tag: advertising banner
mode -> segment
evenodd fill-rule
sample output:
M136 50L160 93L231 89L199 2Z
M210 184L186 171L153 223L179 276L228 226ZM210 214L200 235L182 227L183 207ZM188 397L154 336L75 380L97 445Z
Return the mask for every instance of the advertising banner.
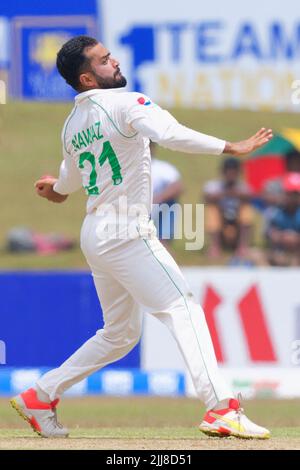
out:
M212 338L218 362L225 367L238 368L263 366L282 367L296 367L295 372L300 373L300 296L299 288L300 280L300 270L288 268L266 269L218 268L191 268L182 269L196 299L203 307ZM156 320L146 315L143 350L143 366L148 369L155 369L160 362L165 368L181 369L183 362L180 356L175 343L168 330ZM150 344L155 336L155 345Z
M14 272L0 273L0 295L2 299L0 309L0 369L32 367L57 367L79 348L83 343L96 334L97 330L102 329L104 324L102 312L96 292L91 274L83 272ZM112 364L111 368L140 368L140 348L138 344L127 356Z
M56 68L56 58L57 52L64 43L73 36L85 34L88 35L95 35L95 22L94 18L90 16L78 15L74 16L71 15L67 16L54 16L14 17L11 24L12 34L12 41L14 48L12 56L11 71L11 91L14 97L23 97L27 99L64 101L72 98L75 94L71 87L66 84L59 74Z
M185 106L195 108L225 108L229 107L254 109L297 110L292 98L296 85L295 81L300 79L300 16L294 0L275 0L263 2L256 0L247 3L234 0L204 2L193 0L178 2L171 0L144 2L137 0L129 0L125 3L115 0L99 0L99 21L105 43L112 53L120 60L122 70L129 81L129 88L136 91L142 91L163 106Z

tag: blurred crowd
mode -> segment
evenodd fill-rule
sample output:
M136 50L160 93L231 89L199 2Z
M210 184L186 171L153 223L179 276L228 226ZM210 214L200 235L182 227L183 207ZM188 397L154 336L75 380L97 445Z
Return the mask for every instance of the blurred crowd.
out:
M282 176L267 180L259 194L254 194L250 187L243 178L243 160L230 157L222 160L217 178L206 182L199 202L205 202L205 234L207 255L217 263L225 259L223 255L229 254L229 264L233 264L284 266L300 266L300 152L293 150L284 156L284 171ZM153 162L153 197L155 205L152 217L157 228L159 238L170 248L174 234L176 222L176 211L169 210L179 199L184 189L181 176L177 169L171 164L155 158L155 148L152 146Z

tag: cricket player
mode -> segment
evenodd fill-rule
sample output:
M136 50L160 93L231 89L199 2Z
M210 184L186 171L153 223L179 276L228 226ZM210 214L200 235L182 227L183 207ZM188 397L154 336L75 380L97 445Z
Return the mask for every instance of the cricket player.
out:
M69 195L83 186L88 196L87 213L81 231L81 247L91 270L104 315L104 327L100 330L59 367L47 373L38 380L35 386L13 398L11 404L39 435L45 437L68 437L68 430L57 421L56 406L63 392L92 373L125 356L140 341L143 312L151 313L168 327L175 339L189 370L198 396L205 403L207 410L199 429L208 435L266 439L270 434L268 430L255 424L248 419L219 371L203 310L195 300L177 264L157 238L154 226L150 218L152 200L151 187L151 159L148 139L170 149L195 154L219 154L243 155L253 151L271 139L273 131L262 128L254 136L237 143L231 143L190 129L180 124L171 114L152 102L150 98L140 93L123 91L127 81L120 71L119 63L104 46L95 39L85 36L77 36L65 43L57 55L57 68L65 81L78 92L73 109L66 120L62 133L63 160L58 178L44 176L36 182L36 194L58 204L66 200Z

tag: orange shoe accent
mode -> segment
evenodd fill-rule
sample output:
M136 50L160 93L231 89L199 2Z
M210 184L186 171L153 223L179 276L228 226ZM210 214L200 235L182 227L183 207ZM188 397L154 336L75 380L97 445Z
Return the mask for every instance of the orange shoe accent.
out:
M52 409L55 409L58 403L59 403L59 399L58 398L56 399L50 403Z
M231 433L228 429L221 427L219 427L218 430L219 433L223 435L228 435L228 437Z
M42 436L41 432L31 423L31 419L23 413L23 412L19 407L15 400L13 399L11 399L10 402L11 405L24 420L29 423L35 433L36 432L38 435Z
M33 417L29 419L29 422L31 426L32 426L34 430L40 433L41 433L41 429L38 423L34 417Z
M229 407L224 409L216 410L211 410L207 411L204 417L203 421L204 421L211 424L216 421L217 418L211 415L210 413L212 412L216 415L224 416L224 415L233 410L237 410L240 408L240 404L238 400L234 399L230 399L229 402Z
M59 399L54 400L50 403L43 402L38 399L36 390L32 388L31 388L26 391L20 394L25 404L28 409L33 409L46 410L55 408L55 407L59 401Z

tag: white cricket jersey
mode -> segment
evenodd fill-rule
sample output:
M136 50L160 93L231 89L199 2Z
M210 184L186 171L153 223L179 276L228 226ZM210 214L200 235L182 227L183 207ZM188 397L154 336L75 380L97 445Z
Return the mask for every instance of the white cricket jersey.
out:
M222 154L226 141L191 130L178 123L172 115L155 104L145 95L134 92L127 92L123 89L94 89L81 93L75 97L75 106L66 121L62 132L63 152L63 159L58 180L54 186L55 191L62 194L70 194L83 186L88 195L87 210L88 214L103 204L114 204L118 209L120 197L127 196L127 206L142 204L150 215L152 202L151 161L149 146L149 139L165 147L187 153L198 153Z

